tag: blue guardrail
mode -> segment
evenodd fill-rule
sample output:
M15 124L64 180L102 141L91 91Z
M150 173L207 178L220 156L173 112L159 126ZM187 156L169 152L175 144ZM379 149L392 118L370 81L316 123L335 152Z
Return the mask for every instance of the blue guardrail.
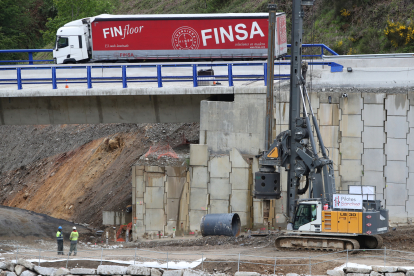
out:
M0 64L3 63L28 63L29 65L33 65L35 61L37 63L41 62L45 63L45 62L49 63L54 61L52 60L34 60L33 57L33 53L40 52L53 52L53 49L18 49L12 50L14 49L6 50L0 50L0 54L5 53L28 53L28 60L0 60ZM303 55L303 57L308 58L313 57L317 58L321 58L324 54L324 50L333 55L338 55L337 53L325 45L323 44L303 44L302 47L307 48L320 48L320 54L316 55ZM288 44L287 47L290 48L292 44ZM285 56L290 58L290 55Z

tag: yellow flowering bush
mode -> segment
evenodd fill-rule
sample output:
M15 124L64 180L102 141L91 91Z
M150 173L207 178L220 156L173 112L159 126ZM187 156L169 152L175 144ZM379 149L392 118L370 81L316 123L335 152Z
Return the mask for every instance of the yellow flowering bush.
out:
M357 50L352 48L350 48L347 53L347 55L353 55L357 54Z
M388 40L389 40L393 47L396 47L409 44L410 42L414 41L414 29L412 25L408 26L399 22L394 23L394 22L388 20L387 22L387 26L384 31L384 33Z
M340 11L341 16L345 17L345 18L350 16L351 15L350 11L349 11L345 8L344 8L341 10Z
M344 45L343 40L340 40L336 42L332 47L333 50L339 54L343 54L344 52Z

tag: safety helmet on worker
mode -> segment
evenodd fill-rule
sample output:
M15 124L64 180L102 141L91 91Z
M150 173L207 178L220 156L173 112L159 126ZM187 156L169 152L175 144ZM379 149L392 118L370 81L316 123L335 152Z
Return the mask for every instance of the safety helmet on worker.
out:
M62 226L60 226L59 225L58 230L62 230Z
M76 227L75 226L71 229L76 230Z

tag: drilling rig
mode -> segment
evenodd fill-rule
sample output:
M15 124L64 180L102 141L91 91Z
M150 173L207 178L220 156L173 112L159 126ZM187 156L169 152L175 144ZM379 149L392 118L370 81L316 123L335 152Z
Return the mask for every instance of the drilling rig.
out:
M286 208L287 230L275 240L275 246L280 249L295 248L337 250L355 250L361 248L382 248L382 239L380 235L389 231L388 211L382 207L380 200L376 200L363 194L340 194L336 192L333 163L328 154L323 142L316 118L310 103L310 97L306 87L306 75L308 63L302 61L302 43L304 7L314 5L314 0L293 0L292 17L289 117L289 129L278 134L272 142L274 55L268 54L268 70L265 143L266 147L259 160L260 169L255 174L255 198L268 200L273 199L280 200L282 194L279 169L284 168L287 173L287 204ZM273 2L269 7L269 33L272 26L272 16L276 11L276 6ZM269 54L272 49L269 35ZM300 188L302 182L304 187Z

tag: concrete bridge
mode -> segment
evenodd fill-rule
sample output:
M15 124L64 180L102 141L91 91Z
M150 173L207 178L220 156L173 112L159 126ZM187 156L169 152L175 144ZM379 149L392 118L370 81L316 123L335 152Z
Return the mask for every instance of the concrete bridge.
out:
M61 81L54 90L51 84L46 84L45 80L51 78L52 70L49 66L21 66L22 90L15 84L11 84L11 80L16 79L16 69L1 66L0 89L0 124L7 125L106 123L121 123L196 122L200 121L200 102L204 100L217 101L233 101L235 95L250 94L265 94L264 75L265 63L259 62L246 64L241 62L232 63L232 81L228 80L229 72L228 63L223 62L210 64L215 73L216 85L193 87L193 82L183 79L192 75L194 68L183 62L174 67L169 64L162 68L162 75L164 79L162 86L154 80L161 72L157 72L157 67L147 64L140 68L126 68L125 72L128 77L139 78L124 84L128 88L123 88L123 82L111 83L104 81L90 83L91 88L84 82L87 76L87 71L83 65L75 65L70 69L64 66L56 66L56 78L70 81ZM321 88L330 89L336 87L367 88L387 87L385 88L413 86L414 74L413 58L351 59L329 59L342 65L346 68L341 72L332 72L330 66L315 65L309 67L308 83L311 88ZM110 80L122 78L122 68L111 68L104 64L99 68L92 68L90 73L92 78L105 78ZM289 74L289 65L275 65L275 74ZM197 69L208 69L209 64L199 63ZM213 80L204 82L213 85ZM278 85L277 80L275 86L277 92ZM237 76L248 76L243 78Z

